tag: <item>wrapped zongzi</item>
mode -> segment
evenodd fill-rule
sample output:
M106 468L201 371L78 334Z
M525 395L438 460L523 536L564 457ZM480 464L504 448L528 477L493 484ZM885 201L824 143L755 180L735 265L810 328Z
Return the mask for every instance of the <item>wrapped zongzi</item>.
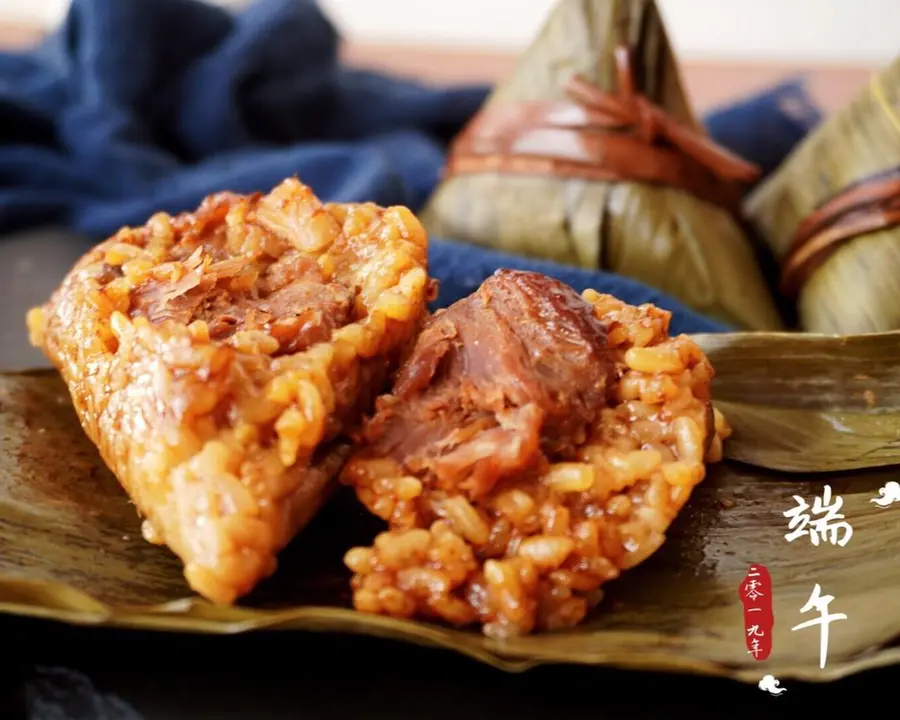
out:
M652 0L562 0L539 36L507 81L494 92L480 112L453 142L444 177L421 218L432 235L588 268L602 268L639 280L663 290L701 312L746 329L780 329L781 321L749 241L736 217L745 185L758 177L757 169L712 143L699 128L687 104L659 13Z
M848 106L817 128L791 154L780 169L751 195L746 204L747 215L780 262L782 292L797 300L800 329L812 332L852 334L900 329L900 137L900 58L876 76Z

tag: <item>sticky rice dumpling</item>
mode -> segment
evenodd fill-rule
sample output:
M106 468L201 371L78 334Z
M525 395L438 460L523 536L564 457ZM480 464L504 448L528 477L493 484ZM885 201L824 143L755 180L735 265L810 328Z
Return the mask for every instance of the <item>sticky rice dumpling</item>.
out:
M327 496L348 449L339 436L355 423L383 383L395 354L410 340L424 315L431 284L427 276L427 241L422 227L407 209L367 205L322 205L309 188L290 178L266 195L217 194L207 198L195 212L173 216L160 212L140 228L124 228L81 258L46 304L28 313L31 342L43 349L65 380L82 426L143 517L145 539L168 546L184 563L186 581L196 592L218 603L230 604L275 570L277 554L312 517Z
M782 292L796 301L800 328L810 332L849 334L889 331L900 328L900 117L900 57L880 73L851 102L804 139L775 174L752 193L746 204L746 214L780 262Z
M730 427L710 401L713 366L689 336L669 336L670 313L647 304L637 308L589 290L581 295L557 280L536 273L499 270L471 295L429 317L404 361L390 393L379 399L341 476L371 512L389 523L371 546L350 549L344 561L353 572L354 606L361 611L403 617L437 618L456 625L480 624L488 636L503 637L576 626L600 599L602 586L648 558L663 544L668 527L706 474L706 463L719 461Z
M662 289L693 308L743 329L780 329L781 321L751 244L735 216L747 183L756 180L758 169L714 145L699 128L688 106L658 10L651 0L562 0L510 77L494 92L480 112L455 140L448 157L446 173L421 216L430 235L573 265L609 270Z

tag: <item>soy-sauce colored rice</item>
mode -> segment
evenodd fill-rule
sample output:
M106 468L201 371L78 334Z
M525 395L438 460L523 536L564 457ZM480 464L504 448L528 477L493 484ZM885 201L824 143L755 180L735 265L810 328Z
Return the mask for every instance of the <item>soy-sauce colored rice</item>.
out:
M460 625L480 623L487 635L499 638L578 625L602 596L602 585L651 556L664 542L667 529L705 475L705 463L721 460L723 440L731 433L722 415L711 407L710 388L714 370L701 350L688 336L668 337L669 313L650 305L633 307L590 290L582 294L604 326L615 369L610 404L602 410L573 457L550 458L549 469L503 481L486 496L472 503L464 493L430 488L427 479L408 473L394 460L357 453L346 466L341 478L354 486L361 502L390 525L370 547L352 548L344 559L353 574L353 605L360 611L402 617L422 616ZM423 506L439 519L424 528L417 509Z

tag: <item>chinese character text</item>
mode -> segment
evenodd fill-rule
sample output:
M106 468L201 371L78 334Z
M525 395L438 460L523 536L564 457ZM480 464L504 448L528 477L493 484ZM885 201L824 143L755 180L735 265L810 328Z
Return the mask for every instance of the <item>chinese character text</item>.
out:
M789 543L807 534L813 546L817 546L822 542L827 542L844 547L852 537L853 529L840 511L844 500L839 496L832 497L831 485L825 485L822 496L814 499L812 507L800 496L793 496L796 503L795 507L782 514L789 519L789 531L784 537Z
M834 597L829 595L822 596L820 585L816 584L808 601L800 610L801 614L814 610L820 613L818 617L799 624L793 627L792 631L820 625L820 668L824 669L826 665L830 623L839 620L846 620L847 616L842 613L829 613L828 608Z
M739 588L739 592L744 611L744 624L747 652L757 660L762 661L768 658L772 648L771 632L774 622L774 616L772 610L772 587L771 578L766 567L758 564L752 564Z

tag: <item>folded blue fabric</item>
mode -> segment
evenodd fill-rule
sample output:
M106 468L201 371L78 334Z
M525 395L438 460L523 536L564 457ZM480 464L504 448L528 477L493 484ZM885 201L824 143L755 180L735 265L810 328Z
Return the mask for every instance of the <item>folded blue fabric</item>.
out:
M807 92L805 84L801 78L794 78L728 106L715 109L708 114L704 120L707 131L718 143L759 166L764 177L774 171L794 148L822 120L822 114Z
M404 204L417 211L437 182L447 143L484 101L489 87L435 88L374 73L343 68L338 61L338 34L313 0L262 0L238 15L196 0L74 0L62 29L31 53L0 53L0 231L53 221L101 238L125 224L140 224L157 209L173 212L194 208L205 195L223 189L241 192L268 189L287 176L297 174L327 200ZM707 122L713 137L770 170L817 119L814 108L798 120L786 103L810 106L797 82L710 115Z
M696 313L666 294L634 280L610 273L563 266L550 262L533 260L479 248L474 248L432 238L429 244L429 274L439 282L439 294L431 309L445 307L475 291L484 280L500 268L538 272L554 277L567 284L580 293L587 289L610 294L629 304L651 303L672 313L670 328L671 333L709 333L730 330L728 326Z
M421 206L437 182L447 143L484 101L488 87L440 89L340 66L337 32L312 0L262 0L238 15L195 0L74 0L62 29L34 52L0 54L0 231L54 221L100 238L127 224L141 224L156 210L175 212L195 207L205 195L223 189L244 192L267 189L295 173L324 199Z

